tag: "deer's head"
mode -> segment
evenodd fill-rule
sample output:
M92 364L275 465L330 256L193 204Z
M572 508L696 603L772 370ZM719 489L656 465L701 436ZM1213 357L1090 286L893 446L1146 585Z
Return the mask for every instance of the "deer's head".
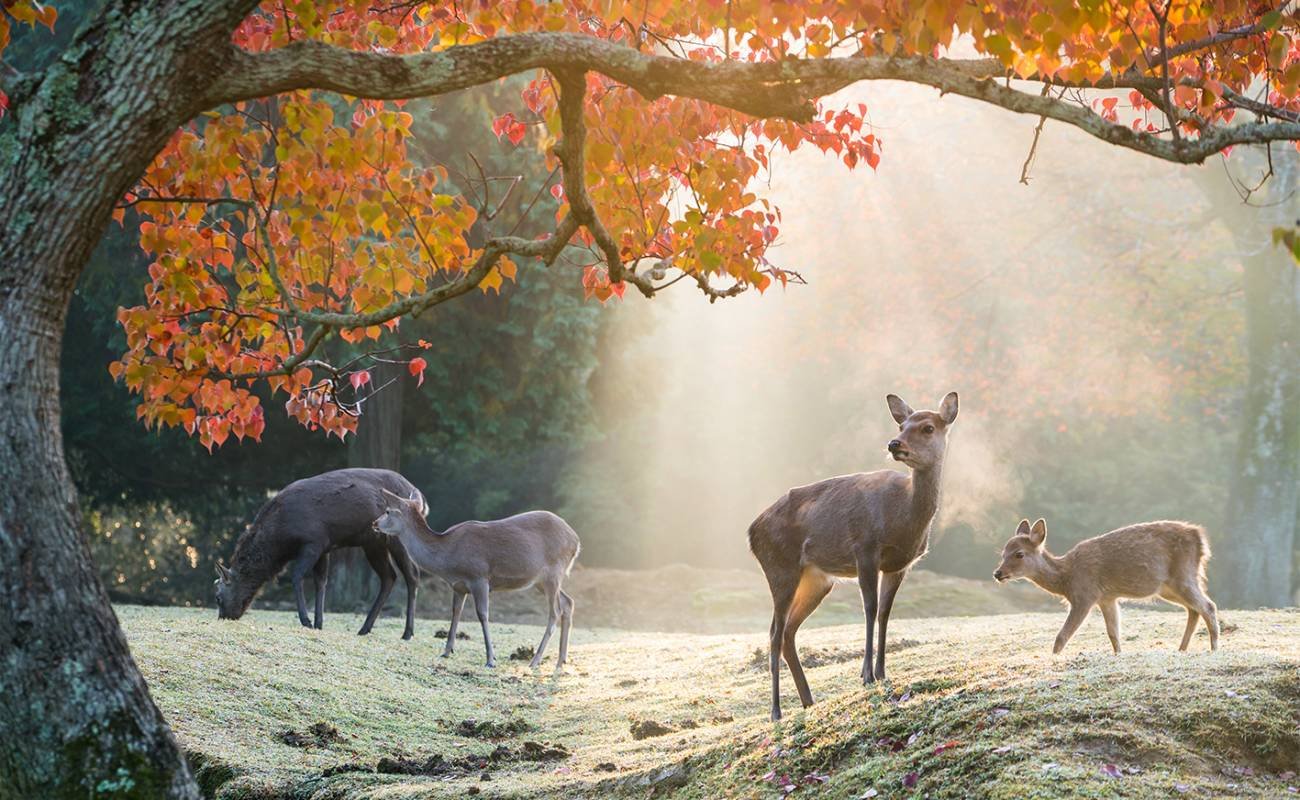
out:
M914 469L932 468L941 462L945 453L948 429L956 419L958 412L958 394L951 391L942 401L938 411L915 411L897 395L890 394L886 397L891 414L899 426L899 434L887 444L887 450L893 458Z
M240 619L251 602L251 595L245 600L237 590L238 580L235 572L218 561L215 565L217 578L214 582L219 619Z
M1028 520L1021 520L1015 535L1004 545L1000 566L992 573L997 582L1033 576L1044 567L1046 527L1045 520L1040 518L1031 526Z
M385 489L381 489L385 509L373 523L374 530L389 536L400 536L403 532L412 533L422 533L428 536L438 536L443 534L430 528L425 518L427 507L422 497L416 492L408 499Z

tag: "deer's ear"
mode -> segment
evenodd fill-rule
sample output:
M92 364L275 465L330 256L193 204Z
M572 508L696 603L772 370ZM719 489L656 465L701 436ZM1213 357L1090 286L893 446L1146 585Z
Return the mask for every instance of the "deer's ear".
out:
M1019 524L1016 530L1016 535L1030 536L1031 531L1030 522L1026 519L1022 519Z
M1036 545L1040 545L1045 541L1046 533L1046 524L1044 519L1040 518L1033 525L1030 531L1030 536Z
M886 399L891 414L897 423L902 425L908 417L912 415L913 409L904 401L896 395L892 394L888 394Z
M958 396L957 392L949 392L940 404L939 414L947 425L951 425L957 417L958 413Z
M216 562L214 566L219 579L224 583L231 583L231 571L220 562Z

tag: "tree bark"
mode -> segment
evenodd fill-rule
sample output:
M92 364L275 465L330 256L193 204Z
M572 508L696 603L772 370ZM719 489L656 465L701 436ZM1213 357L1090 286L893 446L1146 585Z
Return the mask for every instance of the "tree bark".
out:
M42 76L20 82L12 94L12 115L0 129L0 397L0 567L0 798L84 798L89 796L198 798L199 793L173 735L151 699L88 555L73 486L65 465L60 429L59 364L65 314L76 279L109 221L114 203L136 180L176 128L197 113L195 91L212 81L223 65L210 54L222 52L235 25L255 2L176 1L153 3L111 3L79 31L66 52Z
M1300 187L1300 159L1290 150L1272 154L1273 175L1264 190L1251 197L1249 206L1220 178L1209 191L1232 230L1242 254L1248 372L1238 442L1224 522L1209 572L1218 603L1237 607L1284 606L1290 602L1300 483L1300 268L1286 248L1272 245L1272 229L1295 226L1297 209L1295 194Z
M382 386L391 380L397 379L367 401L354 436L348 442L347 462L350 467L380 468L400 471L403 409L403 379L406 371L400 366L380 363L371 369L373 385ZM363 611L373 599L378 589L378 579L361 550L356 547L335 552L332 557L329 593L334 607ZM401 582L402 592L407 591Z

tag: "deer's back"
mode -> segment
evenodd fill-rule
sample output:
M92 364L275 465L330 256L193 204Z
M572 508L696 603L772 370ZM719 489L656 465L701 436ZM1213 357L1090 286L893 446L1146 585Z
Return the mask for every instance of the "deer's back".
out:
M372 523L384 512L385 504L381 489L385 489L403 497L410 497L416 488L397 472L380 469L351 468L332 471L291 483L277 495L277 522L284 535L295 537L328 537L330 547L360 546L374 541L382 535L373 532Z
M1201 527L1182 522L1158 521L1128 526L1082 541L1067 553L1073 575L1072 579L1086 587L1095 586L1104 596L1127 597L1145 597L1157 593L1164 583L1198 579L1203 569L1203 563L1209 554Z
M566 572L578 554L580 545L578 534L561 518L550 511L530 511L499 520L487 521L471 521L458 524L447 531L451 553L446 562L467 578L477 574L488 575L494 588L508 589L525 587L547 572Z
M761 563L797 562L803 565L812 565L830 574L856 576L857 553L865 547L879 548L885 541L900 508L908 503L908 476L889 470L838 476L792 489L761 514L750 527L751 549Z

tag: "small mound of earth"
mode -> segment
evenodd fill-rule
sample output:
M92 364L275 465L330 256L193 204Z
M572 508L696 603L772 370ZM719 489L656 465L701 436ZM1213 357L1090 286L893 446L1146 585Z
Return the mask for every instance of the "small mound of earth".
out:
M449 631L445 629L440 629L435 632L434 636L438 639L448 639ZM458 631L456 635L456 640L469 640L471 637L463 631Z
M326 747L343 741L344 737L334 725L323 721L314 723L305 733L290 729L283 730L277 735L280 741L288 746L301 748L320 747Z
M531 661L535 654L535 648L530 645L519 645L509 656L509 660L516 661Z
M529 731L532 727L528 722L519 718L513 718L505 721L464 719L456 727L456 734L468 738L483 739L498 739L510 737Z
M417 757L391 756L381 757L373 767L357 762L343 763L324 770L324 776L353 772L365 772L396 775L448 777L459 777L478 775L480 780L491 780L489 770L513 762L545 762L562 760L571 757L571 752L562 745L547 742L527 741L516 750L501 744L488 755L469 755L449 760L441 754L436 753L423 758Z
M630 731L634 740L641 740L649 738L667 735L676 732L675 728L669 726L654 720L636 720L631 724Z

